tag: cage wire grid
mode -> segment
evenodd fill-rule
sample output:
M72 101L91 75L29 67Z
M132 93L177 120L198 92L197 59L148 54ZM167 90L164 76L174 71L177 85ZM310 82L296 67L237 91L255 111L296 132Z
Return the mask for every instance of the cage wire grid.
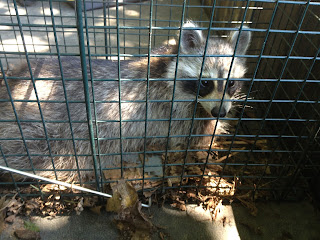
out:
M118 179L103 179L104 171L119 171L119 179L124 177L129 181L141 183L141 191L196 188L222 188L218 185L222 179L230 181L238 178L237 191L270 192L273 198L296 199L304 192L310 179L319 174L320 165L319 148L320 109L319 80L320 23L319 19L320 3L315 1L277 1L263 0L241 1L233 0L227 1L215 0L207 1L173 0L129 1L124 3L117 1L85 1L77 0L72 2L60 0L36 1L30 6L22 6L20 1L10 1L0 0L0 52L1 88L7 88L9 99L0 99L0 104L11 104L13 119L6 119L0 115L0 124L17 123L21 137L15 138L0 136L0 162L10 168L10 159L17 157L27 157L31 164L31 169L20 169L35 173L48 170L35 168L32 164L32 158L43 157L52 163L52 177L56 179L58 171L76 171L79 177L77 184L92 184L98 191L102 191L104 184L114 182ZM233 123L228 133L220 134L216 132L205 134L213 139L207 148L191 148L189 140L187 149L171 150L167 144L164 150L147 150L133 153L123 152L122 141L129 139L143 139L146 149L146 139L184 137L199 137L190 130L188 135L172 136L170 132L171 122L177 120L172 118L172 107L169 119L148 119L148 107L145 116L146 120L121 119L121 105L129 102L120 98L114 101L104 101L95 99L94 81L119 82L117 91L121 92L121 83L128 81L147 82L146 100L135 100L148 105L161 100L148 100L148 84L153 81L173 81L174 86L179 79L176 72L174 79L150 79L150 62L152 58L167 57L176 57L178 66L181 55L154 54L152 48L172 44L174 38L178 39L177 44L180 49L182 23L189 18L200 26L196 29L208 32L207 37L226 37L231 30L251 31L253 36L250 48L242 58L246 58L248 69L246 77L236 80L245 82L244 97L232 101L241 106L235 116L212 118L221 122ZM124 60L133 60L144 57L148 62L147 76L142 79L126 79L119 76L115 79L94 79L91 63L92 59L105 59L117 61L117 72L122 72L120 63ZM97 104L114 103L119 105L119 120L114 120L120 128L120 138L107 138L99 135L99 126L111 121L99 116L96 109ZM33 58L39 59L51 56L59 61L61 79L39 79L35 77L30 64ZM64 99L43 100L38 97L35 81L62 81ZM36 96L35 100L15 99L11 95L8 82L28 79ZM84 157L93 162L92 169L61 169L55 168L54 157L73 157L75 162ZM65 56L76 56L81 62L82 78L65 79L61 59ZM67 119L47 119L42 113L42 104L65 104L67 111ZM129 121L145 122L145 135L138 137L122 137L121 128L122 124ZM35 184L41 189L40 183L32 180L16 181L12 174L9 180L0 182L1 187L13 185L21 196L40 196L43 192L25 193L19 187ZM40 119L21 119L16 108L17 104L34 103L39 110ZM167 136L147 136L147 125L154 121L170 121ZM22 59L27 60L30 78L7 75L7 70ZM69 81L76 81L83 85L84 98L75 100L67 94L65 84ZM70 137L51 136L46 129L48 124L68 124L70 131ZM23 130L23 123L41 123L44 133L41 138L27 137ZM2 151L1 143L5 141L21 141L25 149L24 154ZM71 141L73 154L60 154L50 148L53 141ZM28 149L28 141L46 141L49 154L33 154ZM77 103L85 104L86 120L73 119L68 106ZM119 153L103 153L100 146L103 141L120 140ZM99 159L119 154L121 161L120 167L106 168L101 166ZM145 159L135 166L124 166L123 157L140 154ZM163 154L164 162L148 167L145 160L150 154ZM77 140L90 142L91 154L78 153L76 146ZM79 124L87 124L88 137L75 136L73 130ZM206 153L205 161L201 162L189 162L188 155L198 152ZM146 168L163 168L163 176L150 176L146 174ZM138 167L143 173L138 177L125 177L126 171ZM169 154L183 154L182 162L168 163ZM223 148L215 146L212 135L230 143ZM81 173L93 171L96 178L82 182ZM203 185L203 179L215 177L219 181L213 186ZM225 155L225 161L212 162L209 157L214 153L220 157ZM171 167L181 167L181 171L172 176L165 171ZM201 173L193 174L187 171L190 166L199 166ZM240 139L251 143L245 148L241 148L236 144ZM210 166L222 167L218 173L207 173ZM166 184L169 179L179 179L177 184L170 186ZM102 9L86 10L95 4L102 4ZM184 121L197 121L194 110L193 118L177 119ZM156 186L144 186L148 182L162 182ZM201 71L199 78L189 80L206 80ZM234 61L235 55L219 55L219 57L231 57ZM203 100L196 98L195 108ZM187 182L191 178L201 179L196 182ZM171 104L177 101L173 92ZM227 85L230 80L230 68L227 79ZM203 59L211 56L205 53ZM262 147L257 143L266 142ZM248 25L249 29L242 27Z

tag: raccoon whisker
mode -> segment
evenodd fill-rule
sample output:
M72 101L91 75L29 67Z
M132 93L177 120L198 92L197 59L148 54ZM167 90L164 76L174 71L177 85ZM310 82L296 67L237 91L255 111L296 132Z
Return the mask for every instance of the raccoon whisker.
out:
M252 90L254 91L250 91L250 93L257 93L259 91L257 90Z
M235 107L242 108L248 108L253 109L253 106L248 105L242 106L244 105L234 105Z
M242 100L249 99L247 100L251 100L255 99L250 97L248 98L244 97L241 97L237 98L233 98L233 99L238 100Z
M240 93L233 96L234 99L242 99L247 98L247 95L243 94L244 93ZM252 97L248 97L248 99L255 99Z

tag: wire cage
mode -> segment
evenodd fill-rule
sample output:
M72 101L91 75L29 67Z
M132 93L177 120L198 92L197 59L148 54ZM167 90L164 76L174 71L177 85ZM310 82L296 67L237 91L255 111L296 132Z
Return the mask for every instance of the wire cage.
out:
M50 162L52 179L59 179L57 172L76 171L78 175L77 184L90 184L99 191L103 190L105 184L112 183L122 178L132 182L137 189L143 192L158 190L164 192L169 189L211 189L242 193L250 191L253 198L284 199L297 199L307 191L308 183L319 174L320 166L319 144L320 114L320 67L319 63L320 39L320 3L316 1L234 0L163 0L139 1L49 0L45 1L21 0L0 0L0 87L7 95L0 95L0 107L11 106L9 116L0 111L0 125L15 124L19 135L5 131L0 134L0 166L12 167L13 159L26 159L32 163L35 158ZM126 81L137 82L142 81L148 85L154 81L179 81L179 79L157 79L150 77L150 63L144 79L125 77L95 79L90 63L97 59L114 62L114 71L123 71L121 62L143 58L148 62L161 57L174 57L179 59L181 55L168 55L164 52L153 53L152 49L181 43L180 37L183 23L189 19L198 25L195 29L205 31L213 38L227 38L232 30L250 31L252 35L251 44L246 54L240 57L246 59L247 71L245 77L237 80L244 82L243 97L233 100L235 105L239 105L235 115L210 119L229 124L227 133L208 132L206 136L210 138L206 145L193 149L189 144L183 149L170 149L167 144L160 150L156 147L133 153L123 152L121 143L134 137L123 136L120 131L124 123L133 119L116 119L111 127L120 129L118 153L106 154L101 147L105 142L114 140L100 134L99 128L111 121L98 114L97 107L104 101L95 98L94 82L111 81L118 83L117 91L121 92L121 84ZM64 79L62 67L59 79L39 79L29 64L36 59L45 63L45 58L53 58L60 63L62 58L76 57L82 74L80 79ZM49 81L61 83L77 80L82 97L76 99L65 90L60 99L43 98L37 95L36 81ZM24 191L23 186L36 185L41 189L40 183L29 178L18 182L13 174L6 173L0 188L10 185L14 186L21 196L38 196L45 193L38 191ZM71 169L66 166L55 166L55 157L71 158L76 162L83 158L93 163L90 169ZM32 99L26 95L16 98L11 94L9 84L25 79L36 97ZM43 112L46 104L59 104L67 109L68 115L62 119L56 119ZM33 119L24 119L19 111L24 109L25 104L33 104L41 117ZM26 60L30 75L27 79L10 72L12 67L17 65ZM101 160L113 154L121 157L120 165L111 167L101 166ZM43 141L47 147L46 154L29 151L28 146L33 141ZM61 124L68 125L68 137L50 134L50 128ZM43 136L31 136L25 129L25 125L33 123L43 130ZM76 119L68 109L76 102L85 114L86 119ZM9 143L20 142L21 152L11 152L2 147ZM60 146L69 141L74 152L63 154L56 146ZM86 141L91 150L83 154L75 145L81 141ZM147 131L139 139L156 138L172 139L169 129L167 136L148 136ZM38 169L31 164L31 169L17 169L38 174L49 169ZM80 137L73 130L85 126L86 135ZM120 97L112 101L121 107L128 102ZM86 180L80 177L85 172L92 172L94 177ZM148 86L142 104L152 104L152 100L148 100ZM147 118L141 122L146 128L153 120ZM183 136L189 139L196 136L189 129L189 134ZM129 164L123 163L127 156L134 160ZM200 120L193 115L189 122ZM168 103L174 105L175 95ZM198 83L205 77L200 73ZM166 121L175 121L171 115ZM198 99L188 99L194 103ZM223 80L231 81L229 76Z

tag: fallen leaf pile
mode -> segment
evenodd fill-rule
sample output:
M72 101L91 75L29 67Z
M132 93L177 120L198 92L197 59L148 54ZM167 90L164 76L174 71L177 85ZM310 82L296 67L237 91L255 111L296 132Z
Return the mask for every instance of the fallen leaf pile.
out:
M111 187L114 196L108 200L106 206L107 211L116 213L115 222L122 235L123 239L150 239L151 234L157 229L142 211L137 192L143 189L142 198L160 204L165 201L170 202L172 207L185 211L187 203L196 203L211 212L212 219L216 219L223 201L232 201L236 199L249 209L252 215L256 215L258 210L255 205L255 199L269 199L271 192L256 189L270 188L274 182L264 178L259 178L259 183L253 178L240 178L234 176L246 176L277 175L279 170L273 165L282 159L270 159L268 154L261 152L253 156L237 150L252 149L267 149L265 140L250 141L245 139L237 139L233 141L229 140L215 142L212 148L226 150L232 148L233 152L223 151L204 151L172 152L160 155L156 158L148 154L139 156L137 162L127 164L123 170L123 180L118 180L122 177L120 169L107 170L103 171L104 178L112 183L103 186L106 192L110 192ZM13 222L17 213L28 216L33 213L48 216L54 216L58 214L74 211L79 214L86 208L99 215L103 207L99 201L99 196L81 196L78 191L51 184L24 187L19 188L22 194L42 194L42 197L24 199L23 203L15 198L0 198L0 233L6 223ZM208 149L208 146L197 146L196 149ZM159 238L164 238L165 234L159 231ZM166 188L165 194L161 191L163 187ZM144 175L142 166L146 167ZM254 163L250 167L246 163ZM242 186L242 190L237 187ZM287 175L292 174L288 171Z
M5 196L1 197L0 200L0 235L3 230L4 230L6 223L12 223L19 212L22 205L22 203L15 199L16 195L12 196L14 197L8 198Z

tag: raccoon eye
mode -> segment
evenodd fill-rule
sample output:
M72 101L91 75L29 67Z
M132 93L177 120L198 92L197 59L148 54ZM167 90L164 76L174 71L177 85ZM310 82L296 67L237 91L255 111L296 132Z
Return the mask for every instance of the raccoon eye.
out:
M202 87L206 87L209 86L209 81L207 80L202 80L200 83Z
M235 81L231 80L230 80L228 84L229 87L233 87L235 85Z

